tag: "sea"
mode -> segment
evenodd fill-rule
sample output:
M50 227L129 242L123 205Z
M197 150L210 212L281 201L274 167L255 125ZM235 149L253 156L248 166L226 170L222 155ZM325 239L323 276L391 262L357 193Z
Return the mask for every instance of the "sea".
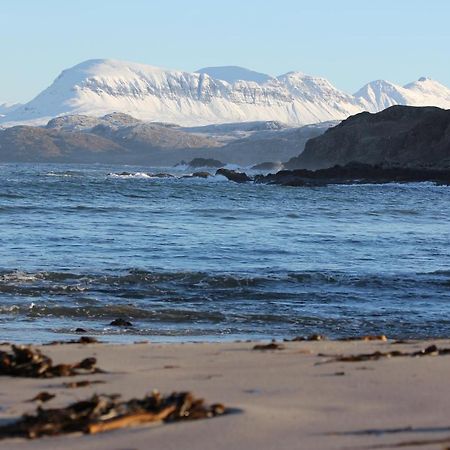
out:
M210 341L289 338L317 333L333 338L383 334L395 339L450 337L450 187L431 184L332 185L323 187L288 187L250 183L238 184L219 176L206 179L180 177L190 171L186 168L117 167L100 165L4 164L0 166L0 341L39 343L76 338L81 333L109 342L135 342ZM115 318L126 318L133 326L119 327L109 325ZM176 178L155 178L148 173L171 172Z

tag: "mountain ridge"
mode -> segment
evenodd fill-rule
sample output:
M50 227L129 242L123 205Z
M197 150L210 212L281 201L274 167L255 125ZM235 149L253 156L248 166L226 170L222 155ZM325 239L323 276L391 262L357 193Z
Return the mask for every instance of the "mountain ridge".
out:
M292 126L299 126L333 120L343 120L350 116L363 111L375 112L395 104L418 106L437 106L450 109L450 89L436 81L426 78L401 86L381 80L369 83L353 95L337 89L326 78L307 75L301 72L291 72L259 82L229 78L230 82L212 77L204 71L215 68L200 69L204 72L188 72L168 69L137 63L106 59L94 59L83 62L63 71L51 85L26 104L5 112L0 124L6 126L21 124L41 125L56 117L63 115L88 115L97 117L116 112L129 114L141 120L173 123L184 126L199 126L232 122L261 121L280 121ZM234 66L228 66L215 71L228 70L230 76L239 69L250 78L267 75Z

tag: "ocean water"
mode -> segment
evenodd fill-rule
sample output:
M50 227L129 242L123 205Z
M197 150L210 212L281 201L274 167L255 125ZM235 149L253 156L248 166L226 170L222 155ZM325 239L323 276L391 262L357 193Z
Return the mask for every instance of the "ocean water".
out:
M425 337L450 337L450 188L425 183L294 188L253 184L236 184L219 177L208 179L161 179L145 176L147 172L161 172L160 168L71 165L8 165L0 165L0 341L41 342L74 337L77 326L102 340L124 342L146 339L153 341L277 338L320 333L333 337L383 333L396 338ZM128 318L135 326L125 329L108 325L116 317ZM134 175L124 176L108 175L126 170Z

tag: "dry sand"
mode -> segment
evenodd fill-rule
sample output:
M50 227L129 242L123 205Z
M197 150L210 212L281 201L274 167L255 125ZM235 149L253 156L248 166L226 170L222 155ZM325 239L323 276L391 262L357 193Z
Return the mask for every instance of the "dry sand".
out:
M73 379L30 379L1 377L0 418L10 418L34 410L35 404L26 401L44 390L56 394L56 398L45 404L44 408L60 406L86 398L93 393L121 393L125 400L133 396L141 396L155 388L164 393L189 390L209 403L220 402L241 412L206 420L131 428L95 435L70 435L32 440L12 439L0 441L0 450L50 449L121 450L173 449L194 450L339 449L396 448L396 444L412 442L401 447L405 449L445 449L450 446L450 355L439 356L385 358L375 361L321 363L330 359L317 354L350 354L396 350L412 351L422 349L433 343L441 347L450 347L450 341L416 342L404 344L356 341L344 342L289 342L284 350L254 351L252 343L213 343L106 345L58 345L40 347L56 362L74 362L86 357L96 356L100 367L110 373L75 377L75 379L105 379L106 383L75 389L62 388L62 383ZM426 439L437 443L424 444Z

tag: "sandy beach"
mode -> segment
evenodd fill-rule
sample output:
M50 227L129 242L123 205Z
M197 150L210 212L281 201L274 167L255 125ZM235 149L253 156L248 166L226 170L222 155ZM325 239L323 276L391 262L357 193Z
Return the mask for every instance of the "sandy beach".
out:
M163 344L141 343L126 345L98 344L41 346L42 352L52 357L55 363L70 363L89 357L96 357L100 368L108 373L64 378L40 379L2 377L1 404L1 421L34 411L36 404L28 401L42 390L56 394L55 398L44 404L43 408L60 407L87 398L94 393L120 393L124 398L141 397L155 388L164 393L188 390L210 403L220 402L233 410L230 414L210 419L179 423L142 426L92 435L75 434L31 440L9 439L0 441L0 449L75 449L142 450L150 448L164 449L322 449L407 448L444 449L450 446L450 402L449 387L450 355L383 357L376 360L349 362L334 360L334 356L396 351L412 353L434 344L439 348L450 348L450 340L400 343L372 341L283 342L283 349L257 351L252 342ZM82 388L70 389L63 386L64 382L85 379L106 381Z

